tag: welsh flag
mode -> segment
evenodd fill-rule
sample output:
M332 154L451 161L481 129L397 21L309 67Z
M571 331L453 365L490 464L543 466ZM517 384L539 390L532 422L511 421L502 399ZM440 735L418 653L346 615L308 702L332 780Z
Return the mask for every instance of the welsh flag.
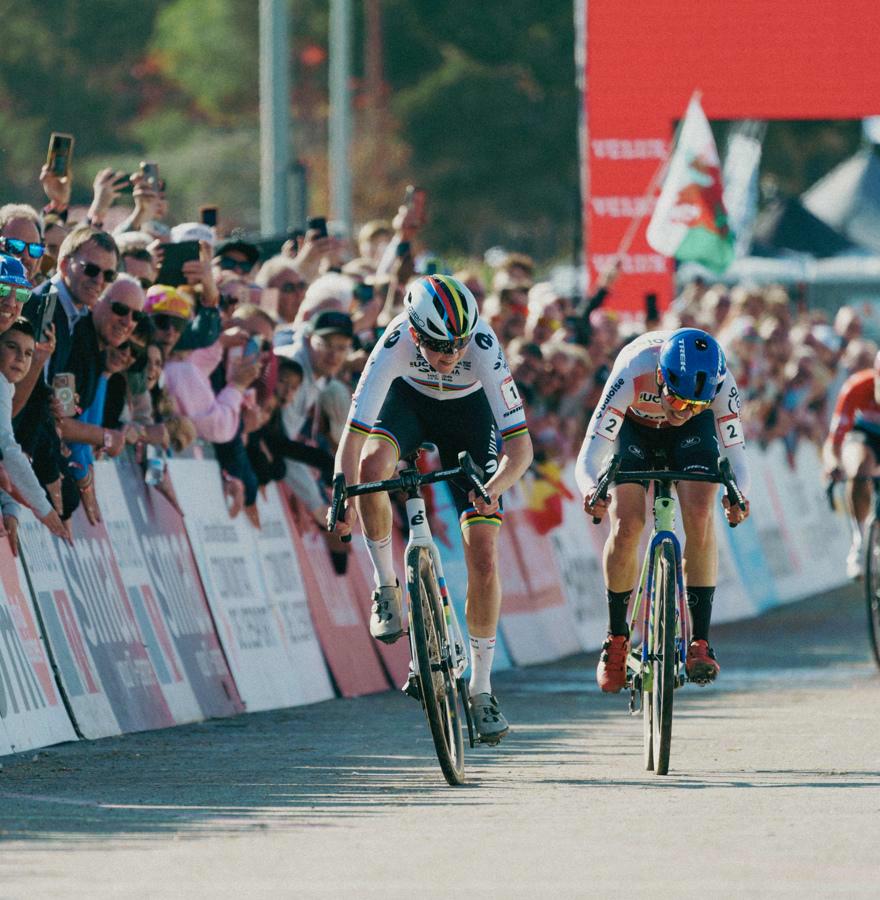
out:
M647 241L657 252L680 261L698 262L719 273L723 272L734 258L734 236L730 229L724 204L720 160L708 121L701 107L699 95L695 93L689 104L657 203L647 229Z

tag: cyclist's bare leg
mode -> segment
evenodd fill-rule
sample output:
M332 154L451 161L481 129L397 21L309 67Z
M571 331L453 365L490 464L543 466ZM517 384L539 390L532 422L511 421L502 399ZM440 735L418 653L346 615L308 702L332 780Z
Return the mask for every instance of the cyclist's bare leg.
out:
M375 481L388 479L393 477L398 457L396 447L387 440L371 435L366 441L361 457L358 476L360 481ZM364 532L369 539L378 540L390 534L392 526L392 515L390 499L385 491L359 496L356 500Z
M477 522L462 529L468 577L466 619L469 632L473 637L486 638L495 637L501 610L501 586L497 561L498 525Z
M642 486L635 484L621 484L612 489L609 511L611 530L604 549L604 573L607 590L616 592L631 591L635 586L638 575L638 567L637 558L639 542L645 526L646 492Z
M848 510L858 525L860 532L864 531L864 524L871 512L872 494L872 484L870 479L877 473L877 460L871 448L863 442L855 440L845 440L841 452L841 464L847 479L846 498Z
M717 582L718 555L714 523L714 509L718 499L718 485L710 483L684 482L678 484L677 489L686 541L684 551L684 571L686 582L691 585L704 586L714 586Z

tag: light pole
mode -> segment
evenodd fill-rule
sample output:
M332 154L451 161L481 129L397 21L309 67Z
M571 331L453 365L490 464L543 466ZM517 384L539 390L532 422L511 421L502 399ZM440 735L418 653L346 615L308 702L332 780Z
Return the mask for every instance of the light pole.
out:
M288 60L289 46L287 0L259 0L260 60L259 66L261 158L260 173L260 227L263 235L283 234L287 229L290 126L290 85Z
M329 161L330 211L332 218L344 223L348 236L352 235L353 224L352 203L352 185L350 161L351 125L351 100L350 89L352 17L350 0L330 0L329 39L329 81L330 106L329 121Z

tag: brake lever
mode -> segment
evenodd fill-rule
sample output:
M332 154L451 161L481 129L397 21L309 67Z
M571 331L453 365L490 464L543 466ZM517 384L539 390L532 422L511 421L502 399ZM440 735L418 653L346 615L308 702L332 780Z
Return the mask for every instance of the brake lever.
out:
M338 521L345 522L345 510L344 506L347 495L345 477L343 473L338 473L333 480L333 494L327 524L327 530L331 533L335 531L335 526ZM350 533L341 537L342 543L347 543L351 541L351 535Z

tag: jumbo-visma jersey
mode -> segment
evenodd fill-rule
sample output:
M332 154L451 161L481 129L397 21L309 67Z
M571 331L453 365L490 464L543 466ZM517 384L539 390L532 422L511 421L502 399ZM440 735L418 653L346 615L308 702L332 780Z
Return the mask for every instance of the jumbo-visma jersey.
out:
M656 375L661 347L673 331L647 332L623 348L617 358L604 388L601 400L593 412L577 462L576 476L579 487L584 495L592 490L605 463L617 447L620 428L625 417L647 428L671 428L661 405ZM750 485L741 418L739 394L733 375L728 371L720 389L710 407L714 415L721 453L730 459L738 486L744 494L748 493Z
M480 319L464 354L450 374L442 375L430 366L420 354L410 333L407 313L401 313L391 323L371 353L354 395L349 416L348 429L360 433L369 433L375 423L392 382L399 377L421 394L439 400L453 400L484 390L503 439L527 433L523 404L497 336L488 324Z

